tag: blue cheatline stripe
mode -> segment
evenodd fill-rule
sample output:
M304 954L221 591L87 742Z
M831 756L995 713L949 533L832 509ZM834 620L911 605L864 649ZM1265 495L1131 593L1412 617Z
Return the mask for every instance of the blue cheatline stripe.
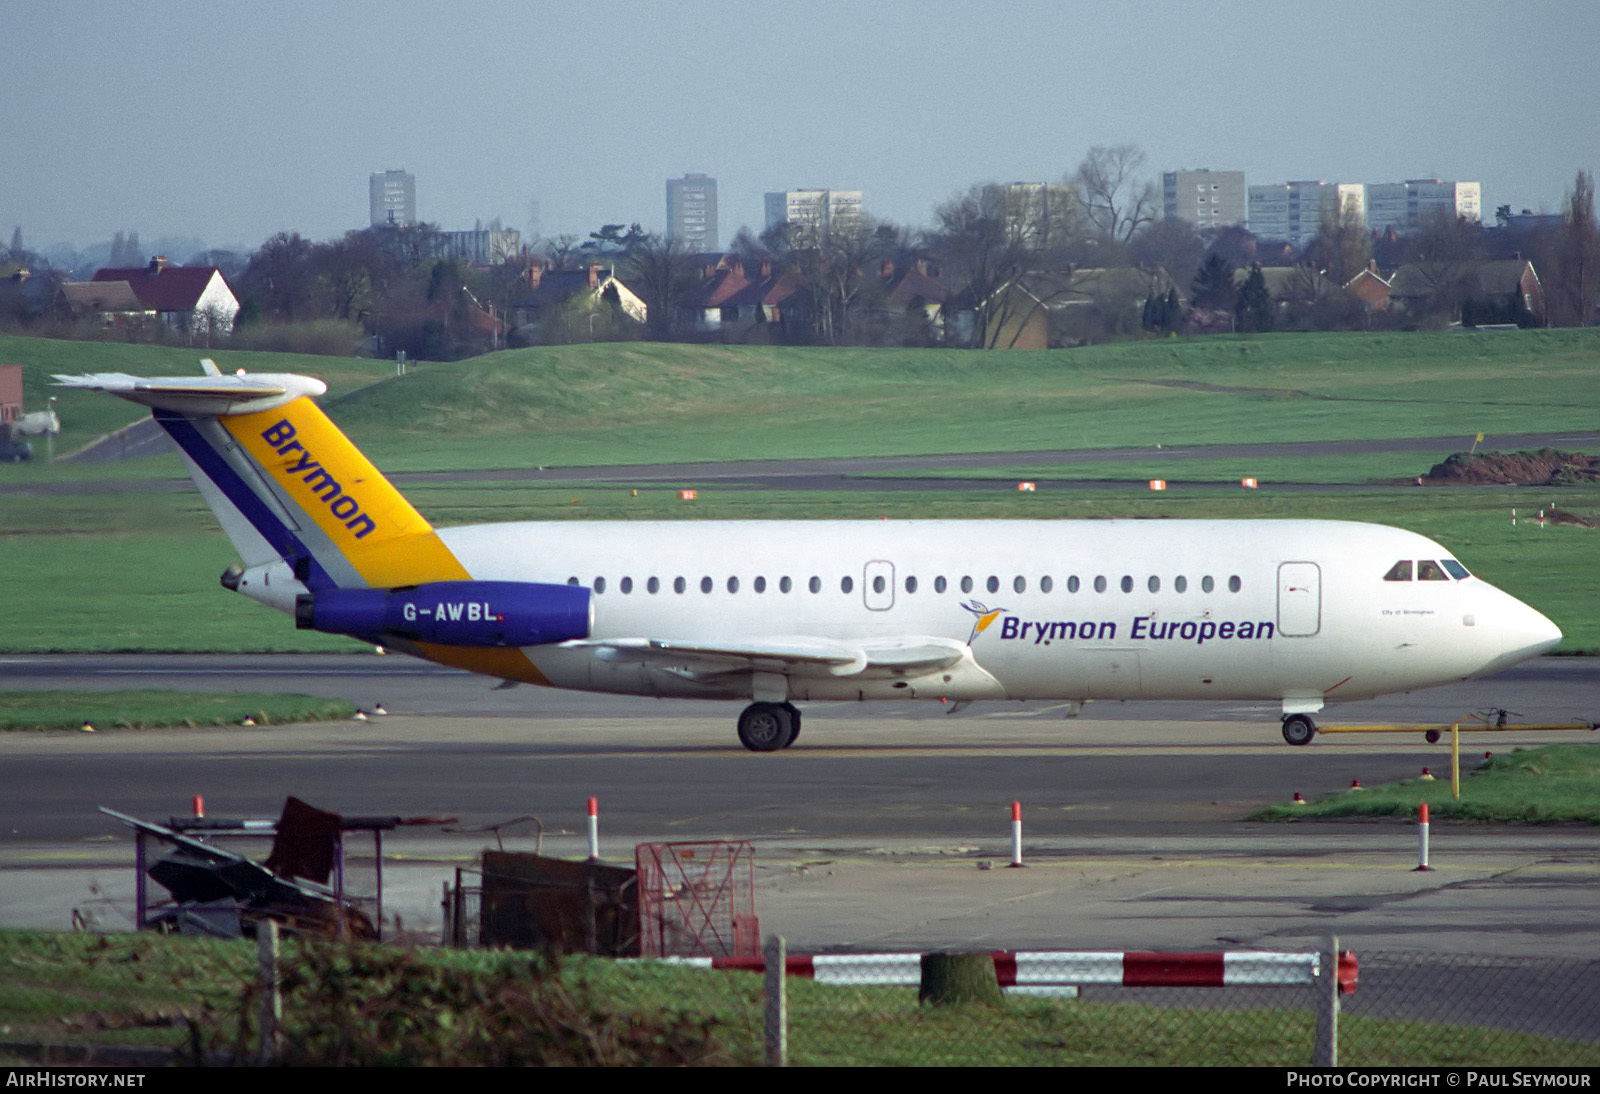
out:
M288 561L301 558L308 560L309 571L304 584L312 590L337 587L337 582L331 577L303 543L258 497L196 427L191 419L174 412L156 409L152 415L179 446L235 506L281 557Z

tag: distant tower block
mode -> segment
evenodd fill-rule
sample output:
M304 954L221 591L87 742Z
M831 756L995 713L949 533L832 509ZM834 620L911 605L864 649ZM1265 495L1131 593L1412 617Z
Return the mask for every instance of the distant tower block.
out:
M679 179L670 179L666 181L667 226L667 239L679 242L687 250L693 252L713 252L718 250L717 180L704 174L690 173Z
M417 223L415 177L401 169L371 174L369 182L370 212L370 223L374 226L408 227Z

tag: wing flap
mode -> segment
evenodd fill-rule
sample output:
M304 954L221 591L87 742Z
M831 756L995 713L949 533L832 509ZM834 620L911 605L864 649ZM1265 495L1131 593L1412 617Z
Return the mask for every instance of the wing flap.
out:
M565 644L569 648L589 648L600 660L645 664L658 669L712 674L761 671L803 675L855 676L892 674L907 675L935 671L959 661L966 647L954 640L925 636L870 639L856 644L809 636L795 636L718 642L640 638L579 641Z

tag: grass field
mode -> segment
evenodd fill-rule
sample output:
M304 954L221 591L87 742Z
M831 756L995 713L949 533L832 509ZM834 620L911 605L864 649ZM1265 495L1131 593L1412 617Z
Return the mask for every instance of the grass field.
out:
M983 477L1049 478L1072 473L1129 480L1127 486L1093 491L871 491L812 494L703 485L691 504L658 485L632 497L625 486L434 482L405 491L436 524L513 519L726 519L926 517L1313 517L1369 520L1409 528L1440 540L1474 572L1544 610L1564 629L1564 652L1600 652L1600 568L1593 566L1598 532L1509 523L1513 506L1526 513L1552 501L1579 513L1600 509L1600 489L1423 489L1372 484L1351 492L1321 495L1175 488L1155 495L1140 486L1148 478L1368 483L1419 474L1438 457L1389 455L1248 465L1234 460L1175 464L1153 454L1161 444L1455 435L1465 448L1479 429L1494 433L1593 428L1600 419L1600 330L1278 336L1157 341L1048 352L739 348L638 343L510 351L452 365L424 365L399 378L386 362L218 352L221 366L314 373L330 381L332 415L388 471L978 451L1016 451L1014 465ZM0 465L0 589L8 609L0 650L327 650L359 648L354 642L308 632L214 583L235 555L196 493L152 481L182 474L175 456L104 465ZM30 409L40 405L52 372L197 373L202 351L0 338L0 359L24 363ZM61 451L141 416L138 407L93 392L63 392ZM1078 446L1150 447L1149 460L1049 468L1028 464L1028 451ZM32 487L79 491L30 495Z
M535 957L507 952L345 949L306 960L297 942L284 947L287 987L283 1024L290 1051L304 1062L328 1062L329 1047L346 1046L346 1061L374 1063L491 1063L542 1051L549 1062L662 1063L659 1041L644 1048L645 1058L604 1054L639 1020L694 1047L697 1063L749 1066L761 1060L762 978L745 972L712 972L647 963L568 958L552 980L518 976ZM911 988L849 988L791 979L787 987L790 1060L798 1066L1014 1065L1305 1066L1312 1057L1314 1020L1307 992L1255 990L1249 1010L1191 1006L1147 1003L1013 999L1004 1008L920 1007ZM253 1050L251 976L255 945L141 935L100 936L0 931L0 1041L21 1045L57 1042ZM1468 1026L1347 1015L1341 1022L1341 1062L1347 1066L1490 1065L1596 1065L1597 1046ZM563 1040L576 1034L583 1056L563 1058ZM22 1049L0 1050L0 1064L29 1058ZM568 1020L559 1029L539 1030L545 1015Z
M1137 342L1059 351L811 349L618 343L505 351L462 362L422 365L397 378L389 362L217 351L221 367L306 372L329 381L329 413L387 470L610 464L778 457L874 455L1405 436L1446 436L1593 428L1600 401L1600 330L1279 335ZM43 406L49 373L89 371L197 374L200 350L0 338L0 360L23 363L30 410ZM63 391L58 398L65 430L60 452L140 416L136 407L92 393ZM0 467L0 483L16 479Z
M1432 818L1505 823L1576 823L1600 825L1600 797L1595 792L1600 773L1600 745L1584 743L1515 750L1492 758L1462 777L1460 799L1453 798L1448 776L1428 780L1416 779L1344 792L1301 806L1272 805L1257 814L1258 819L1276 820L1390 816L1415 818L1419 804L1427 803Z
M0 692L0 731L80 729L87 725L97 732L106 730L235 725L250 721L257 725L348 719L356 713L355 705L347 701L292 694L254 693L192 693L143 689L105 692L55 691Z

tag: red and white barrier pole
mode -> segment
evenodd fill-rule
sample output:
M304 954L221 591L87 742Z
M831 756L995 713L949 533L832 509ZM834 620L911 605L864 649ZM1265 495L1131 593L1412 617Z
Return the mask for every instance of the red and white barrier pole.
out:
M1011 806L1012 861L1009 865L1013 868L1023 867L1022 854L1022 826L1020 801L1014 801Z
M592 796L587 799L587 826L589 861L594 862L599 860L598 826L597 811L597 798Z
M203 819L205 815L204 800L202 795L197 794L193 796L192 805L193 817L196 819Z
M1415 871L1431 871L1432 867L1429 864L1429 805L1425 802L1419 805L1418 816L1419 851L1419 864Z

